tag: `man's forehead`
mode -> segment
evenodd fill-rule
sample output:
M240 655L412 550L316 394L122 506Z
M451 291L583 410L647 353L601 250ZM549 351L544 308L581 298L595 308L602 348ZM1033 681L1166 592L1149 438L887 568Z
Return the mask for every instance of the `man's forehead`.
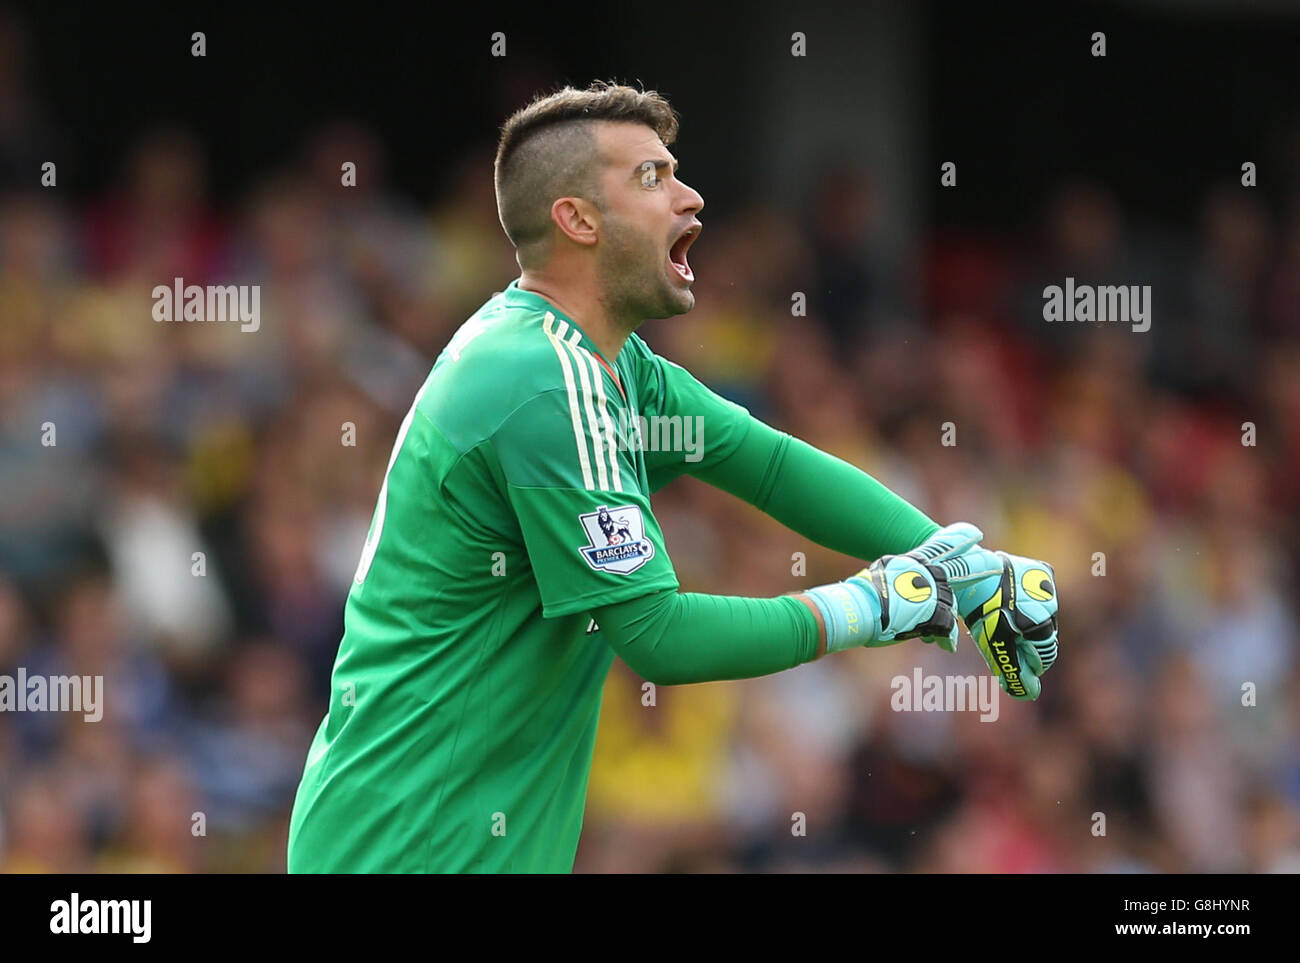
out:
M597 127L598 142L602 154L609 163L635 166L646 160L655 159L672 160L672 156L657 133L647 125L629 122L601 122Z

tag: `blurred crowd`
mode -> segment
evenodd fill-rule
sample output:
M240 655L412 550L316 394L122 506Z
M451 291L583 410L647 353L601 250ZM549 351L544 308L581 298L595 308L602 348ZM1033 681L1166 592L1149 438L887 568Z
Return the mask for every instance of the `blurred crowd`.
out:
M1300 500L1300 209L1271 210L1238 184L1199 190L1194 230L1154 230L1134 220L1103 183L1064 180L1019 235L934 230L903 264L883 253L869 171L828 168L796 212L754 205L710 219L692 254L698 306L688 315L642 328L651 345L763 419L866 469L939 521L976 521L992 546L1051 560L1059 577L1061 656L1034 705L1002 698L996 723L971 712L893 712L894 676L983 673L968 636L955 656L917 642L844 654L763 679L660 689L648 708L638 678L617 660L607 684L577 870L597 872L841 870L979 872L1300 871L1300 679L1296 617ZM385 185L383 144L363 127L341 122L318 131L297 162L268 174L233 205L213 202L205 151L187 131L161 128L137 140L110 190L81 204L35 184L27 148L41 116L0 73L0 673L103 675L104 719L91 724L75 713L0 712L0 868L9 871L281 872L289 807L325 700L346 595L397 427L434 358L458 325L518 270L495 216L490 153L469 151L452 167L443 200L424 210ZM726 495L683 478L653 501L684 590L766 597L842 578L861 564L817 547ZM1152 285L1152 329L1042 320L1043 287L1075 281ZM179 276L188 284L260 284L261 327L154 322L152 288ZM342 162L357 164L356 187L340 186ZM807 315L791 315L794 291L807 293Z
M1002 696L996 723L973 712L894 711L895 677L981 674L986 669L966 633L955 657L919 642L840 655L763 679L659 691L656 709L642 708L638 678L617 662L607 690L579 868L599 870L1050 872L1300 872L1300 672L1295 601L1300 582L1300 206L1278 217L1241 185L1211 187L1197 196L1194 230L1154 229L1125 214L1112 190L1085 178L1062 179L1018 235L935 229L915 262L900 269L873 243L875 200L867 173L830 168L796 218L755 208L708 230L693 251L698 302L690 316L647 326L656 347L759 416L867 470L941 522L975 520L992 546L1052 561L1059 582L1061 655L1033 705ZM772 595L845 577L856 562L821 550L725 495L688 479L664 490L654 504L684 588L729 594ZM1045 286L1080 284L1151 284L1152 326L1142 333L1125 324L1044 321ZM808 289L807 318L790 317L791 292Z

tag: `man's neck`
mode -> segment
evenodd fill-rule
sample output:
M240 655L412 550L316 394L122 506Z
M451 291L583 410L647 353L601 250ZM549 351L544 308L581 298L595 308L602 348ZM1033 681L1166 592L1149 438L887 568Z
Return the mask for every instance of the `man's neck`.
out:
M523 271L517 287L542 296L566 316L575 322L595 345L603 358L612 364L626 341L630 328L611 317L607 307L594 292L577 285L562 285L551 279Z

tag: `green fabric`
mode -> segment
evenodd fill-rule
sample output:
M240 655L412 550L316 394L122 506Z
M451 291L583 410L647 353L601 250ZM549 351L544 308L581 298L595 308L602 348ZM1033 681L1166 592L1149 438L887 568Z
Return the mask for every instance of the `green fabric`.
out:
M748 411L710 390L679 365L653 354L634 334L619 359L631 351L644 358L636 370L643 379L639 387L640 402L655 416L671 416L697 425L703 440L700 452L684 453L674 450L646 450L645 457L651 493L686 473L739 497L815 543L867 561L912 550L940 528L938 524L864 471L754 418Z
M791 597L747 598L666 591L606 606L592 613L608 645L636 672L650 682L668 685L757 677L797 666L814 657L819 641L816 619L806 605Z
M752 418L749 432L729 458L695 473L697 477L746 501L818 545L868 561L887 554L898 554L912 550L940 528L937 523L861 469Z
M346 607L343 634L331 679L328 711L312 742L291 816L287 859L290 872L571 871L580 833L602 692L614 652L585 632L590 608L678 588L677 580L649 505L650 483L645 455L629 436L630 413L661 414L654 397L642 399L642 385L657 393L662 377L654 355L634 336L606 372L593 341L541 297L513 284L468 319L441 353L400 428ZM739 440L722 424L711 426L709 459L724 459ZM599 525L606 509L608 534Z

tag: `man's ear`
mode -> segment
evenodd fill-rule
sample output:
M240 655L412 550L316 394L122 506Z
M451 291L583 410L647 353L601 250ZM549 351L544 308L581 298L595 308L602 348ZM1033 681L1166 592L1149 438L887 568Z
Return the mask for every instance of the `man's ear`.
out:
M599 213L593 204L581 197L563 197L554 201L551 210L551 218L563 234L576 243L583 245L594 245L597 241L599 226Z

